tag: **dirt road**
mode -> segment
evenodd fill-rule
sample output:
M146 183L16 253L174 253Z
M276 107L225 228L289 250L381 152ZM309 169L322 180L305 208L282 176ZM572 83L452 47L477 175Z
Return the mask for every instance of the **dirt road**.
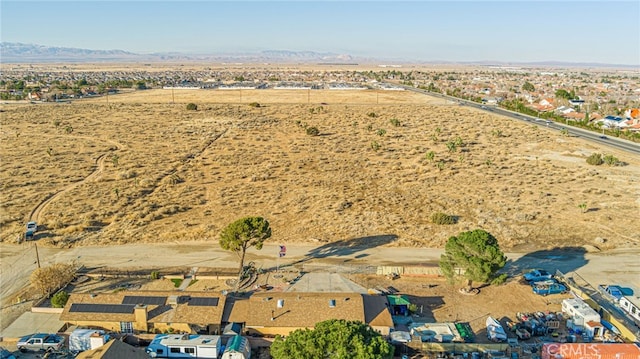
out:
M37 247L42 267L57 262L75 261L88 267L138 268L195 267L236 268L239 260L235 254L220 249L217 243L201 242L186 243L125 245L104 247L81 247L69 249ZM356 271L367 266L390 265L436 265L443 250L426 248L350 247L329 246L287 245L286 257L278 258L279 246L266 244L261 251L250 249L246 261L254 261L257 267L267 268L290 265L329 265L328 271L343 272ZM640 289L640 264L637 260L640 256L640 248L634 247L603 252L589 253L580 248L526 253L507 253L509 262L505 270L514 275L531 268L542 268L576 273L594 286L605 283L616 283ZM27 284L29 275L36 267L36 254L34 243L25 243L18 245L0 244L0 253L2 274L0 288L3 302L11 295Z

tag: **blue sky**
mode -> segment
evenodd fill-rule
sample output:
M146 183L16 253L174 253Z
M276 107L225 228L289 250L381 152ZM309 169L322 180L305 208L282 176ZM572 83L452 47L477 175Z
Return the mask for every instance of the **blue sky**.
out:
M1 0L1 41L94 49L118 49L140 53L160 52L219 53L279 50L331 52L388 59L400 59L426 61L561 61L640 65L640 1L494 1L411 1L407 2L373 1L342 2L338 1L149 1L57 1Z

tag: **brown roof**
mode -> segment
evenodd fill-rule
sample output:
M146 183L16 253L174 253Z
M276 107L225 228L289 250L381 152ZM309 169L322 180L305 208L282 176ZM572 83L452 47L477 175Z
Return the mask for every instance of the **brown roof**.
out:
M245 300L236 300L229 319L233 322L243 322L249 327L259 326L270 327L314 327L316 323L331 319L357 320L371 325L380 326L388 325L393 326L390 313L387 308L387 301L385 297L378 297L357 293L321 293L281 292L279 293L257 293Z
M370 326L389 327L394 327L393 319L389 310L389 304L386 296L379 296L363 295L365 323L369 324Z
M150 357L143 350L117 340L113 340L100 347L92 350L85 351L77 355L75 359L120 359L124 358L131 359L147 359Z
M128 322L134 321L133 311L125 313L89 312L69 312L72 304L122 304L125 296L134 296L163 297L167 298L164 304L147 304L147 321L151 323L166 323L171 322L197 324L220 324L226 297L211 292L185 292L163 291L123 291L115 293L93 294L71 294L69 299L60 317L62 321L79 321ZM190 305L192 298L218 298L217 305ZM170 304L169 297L177 298L177 304Z

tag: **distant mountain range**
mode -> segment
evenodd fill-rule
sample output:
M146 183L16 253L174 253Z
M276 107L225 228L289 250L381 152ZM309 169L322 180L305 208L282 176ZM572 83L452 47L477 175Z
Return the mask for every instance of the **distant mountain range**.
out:
M96 50L62 47L53 47L42 45L5 42L0 42L0 52L3 63L35 63L58 62L135 62L142 61L157 62L188 61L195 62L199 61L222 62L265 62L340 63L352 63L357 60L350 55L329 53L322 53L310 51L294 51L274 50L243 54L208 54L162 53L140 54L119 50ZM362 58L361 60L369 61L371 60Z
M383 63L406 64L450 64L492 66L564 67L601 67L638 69L637 65L627 65L592 63L576 63L556 61L536 62L480 61L425 61L371 58L325 52L273 50L250 53L216 54L193 54L173 52L163 53L140 54L119 50L97 50L63 47L54 47L42 45L6 42L0 42L0 58L3 63L40 63L63 62L89 63L94 62L224 62L259 63L303 63L336 64L376 64Z

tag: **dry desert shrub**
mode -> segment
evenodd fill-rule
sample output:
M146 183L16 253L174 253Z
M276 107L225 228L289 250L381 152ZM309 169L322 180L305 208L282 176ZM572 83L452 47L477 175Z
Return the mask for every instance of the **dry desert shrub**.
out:
M599 167L597 176L581 156L565 155L593 145L493 115L453 106L420 103L410 94L392 94L377 106L367 94L355 94L351 103L344 94L320 94L329 105L320 110L302 100L288 105L271 93L243 93L243 102L269 104L260 108L223 103L236 95L207 92L181 93L177 104L169 104L162 89L115 96L112 105L82 101L69 105L15 106L7 109L2 124L2 173L14 174L3 179L2 240L22 229L24 218L46 195L77 185L48 205L43 215L59 224L51 226L51 242L65 244L215 239L219 230L233 219L247 214L268 217L280 241L322 243L385 234L398 235L398 240L386 245L439 246L462 228L483 227L498 237L505 248L532 243L543 246L556 244L581 245L597 235L622 244L638 236L631 220L639 205L627 193L638 193L638 162L632 159L626 167ZM15 133L47 133L56 117L73 127L71 135L58 130L50 136L15 139ZM457 227L432 224L431 214L444 208L460 217ZM601 207L577 219L573 215L577 198ZM307 136L301 124L322 129L322 136ZM107 160L101 169L95 160L105 154L117 155L118 161ZM618 238L611 234L610 216L621 219L615 224ZM185 111L185 103L200 103L200 111ZM607 188L607 192L582 192L587 188ZM99 231L82 219L100 222ZM49 145L56 153L50 157L43 151ZM101 172L89 180L82 181L99 168ZM400 127L393 124L392 119L402 119Z

